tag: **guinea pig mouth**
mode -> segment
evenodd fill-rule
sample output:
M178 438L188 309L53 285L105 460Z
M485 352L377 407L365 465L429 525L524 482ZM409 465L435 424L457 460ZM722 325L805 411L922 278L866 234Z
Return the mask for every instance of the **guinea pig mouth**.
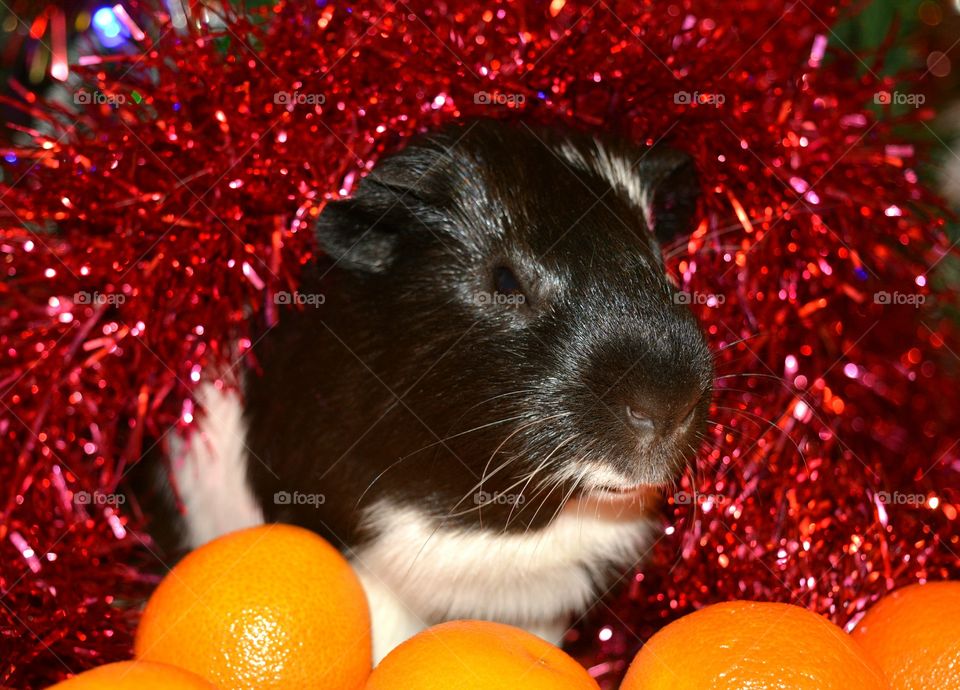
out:
M613 519L633 518L640 515L646 514L648 507L656 505L660 499L661 487L657 485L638 484L634 486L596 486L571 499L566 506L567 510Z
M579 495L614 501L643 499L657 495L673 481L673 477L663 477L662 479L642 478L638 480L611 468L602 466L595 462L587 461L581 465L583 478Z
M601 494L622 495L630 495L645 492L655 491L658 487L657 485L639 484L629 486L616 486L600 485L594 488L591 493Z
M620 486L596 485L591 487L584 492L584 495L594 497L602 500L619 501L624 501L643 500L658 496L662 491L665 485L657 484L637 484L630 486Z

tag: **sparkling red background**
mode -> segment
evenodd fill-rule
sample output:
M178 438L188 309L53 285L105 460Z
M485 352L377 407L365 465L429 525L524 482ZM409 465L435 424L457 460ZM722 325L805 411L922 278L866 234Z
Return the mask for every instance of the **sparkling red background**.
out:
M709 602L738 598L795 602L849 627L875 597L905 583L958 576L958 337L944 311L956 305L953 293L937 288L935 266L949 260L936 200L918 184L915 168L923 152L898 136L898 125L929 119L927 108L894 109L874 104L877 91L916 92L921 74L881 81L872 57L857 58L830 40L837 9L830 2L722 2L492 2L458 7L439 2L330 4L279 3L250 15L194 13L177 29L159 5L147 0L126 5L145 35L132 54L72 67L66 103L27 96L38 125L9 135L0 194L0 435L0 682L31 687L129 653L137 606L162 573L137 505L83 505L77 492L117 492L129 467L172 429L192 423L191 388L209 366L274 321L273 293L295 287L300 266L312 257L310 223L330 196L349 191L361 172L410 134L456 119L495 117L566 125L680 147L696 157L705 191L701 225L689 242L669 248L669 265L686 290L714 298L696 306L717 354L718 382L709 443L695 471L676 495L668 499L662 536L638 571L625 577L571 633L571 649L605 684L617 679L642 641L666 622ZM279 93L323 95L323 105L276 102ZM512 99L513 107L476 102L481 91ZM75 94L96 92L114 103L75 104ZM710 95L717 105L684 103L680 93Z

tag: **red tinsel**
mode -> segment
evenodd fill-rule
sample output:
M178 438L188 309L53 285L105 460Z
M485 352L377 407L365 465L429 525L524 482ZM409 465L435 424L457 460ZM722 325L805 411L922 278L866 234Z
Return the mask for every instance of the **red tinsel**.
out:
M191 386L225 354L248 349L252 323L273 321L273 292L295 289L299 268L311 258L311 224L327 197L348 192L360 174L408 135L462 117L516 118L620 133L642 142L664 141L695 156L707 191L702 224L688 243L671 248L669 262L708 329L719 369L711 435L695 475L668 502L664 533L646 561L581 622L570 640L580 659L607 685L619 677L641 642L664 623L707 603L734 598L792 601L850 626L870 602L897 585L960 576L956 492L960 476L957 374L960 338L943 314L953 297L935 289L937 263L954 260L939 232L936 202L917 181L915 152L894 127L930 118L927 110L875 104L877 92L911 93L917 88L908 76L889 83L830 39L837 12L832 2L681 0L674 2L488 2L457 8L442 2L285 3L255 10L194 8L173 22L159 0L126 3L135 48L71 65L65 99L22 94L37 124L8 136L0 193L0 435L0 684L30 688L129 654L137 606L161 572L136 505L118 498L126 470L171 430L192 425Z

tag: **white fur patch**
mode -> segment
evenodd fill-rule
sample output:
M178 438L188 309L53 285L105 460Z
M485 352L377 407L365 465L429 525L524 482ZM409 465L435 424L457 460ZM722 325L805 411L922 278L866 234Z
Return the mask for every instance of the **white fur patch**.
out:
M220 389L215 383L204 383L199 387L196 398L203 410L197 421L197 428L188 438L174 437L170 443L173 478L186 513L187 541L191 547L196 547L226 533L263 523L262 511L247 483L247 452L245 443L246 431L241 400L237 392Z
M570 615L585 610L595 599L598 583L604 582L607 568L626 569L637 561L649 539L650 523L642 513L627 519L611 519L567 507L547 528L525 534L443 528L436 529L436 521L417 509L381 502L370 510L368 524L379 536L355 553L355 560L378 584L398 598L413 617L427 624L458 618L481 618L516 624L543 635L556 636Z
M652 229L654 221L652 207L652 189L644 183L642 178L636 169L636 161L632 161L606 149L600 142L596 142L596 154L588 159L579 150L569 143L562 144L554 150L564 159L574 166L583 170L594 171L613 186L626 193L629 199L642 210L647 227Z

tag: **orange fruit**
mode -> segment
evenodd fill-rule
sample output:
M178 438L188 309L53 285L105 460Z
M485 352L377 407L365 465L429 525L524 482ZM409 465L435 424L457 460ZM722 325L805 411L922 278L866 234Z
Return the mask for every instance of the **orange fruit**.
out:
M960 581L947 581L906 587L888 595L872 606L851 634L877 661L888 677L894 690L940 690L960 687Z
M580 665L560 649L528 632L509 625L483 621L462 620L447 622L420 632L391 651L374 670L367 683L365 690L491 690L598 690L597 684Z
M136 661L126 661L101 666L82 673L70 679L52 686L49 690L216 690L215 686L197 675L179 668L165 664Z
M880 668L845 632L819 615L800 607L787 604L734 601L706 607L669 624L652 637L635 657L621 686L621 690L744 690L885 690L888 686Z
M371 667L370 617L363 588L342 554L313 532L297 527L276 524L254 527L225 535L191 552L168 573L148 601L135 638L134 650L136 658L173 664L199 674L223 690L269 689L298 690L305 689L354 690L363 686Z

